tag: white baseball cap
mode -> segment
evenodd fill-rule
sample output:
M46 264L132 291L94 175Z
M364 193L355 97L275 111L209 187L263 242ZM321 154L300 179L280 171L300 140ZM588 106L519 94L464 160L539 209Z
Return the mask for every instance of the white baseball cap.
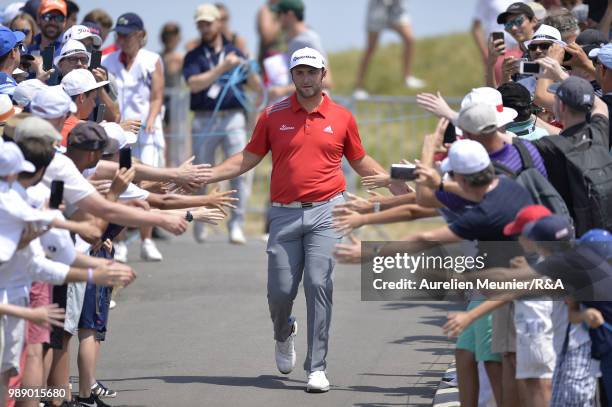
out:
M97 34L92 32L89 27L82 25L72 25L64 34L62 40L62 45L66 43L69 39L78 40L82 40L88 38L93 38L93 46L99 47L102 43L101 37Z
M325 60L323 56L320 52L312 48L307 47L296 50L292 55L290 62L290 70L299 65L307 65L318 69L325 68Z
M197 7L194 17L196 23L200 21L212 22L216 20L220 19L220 14L219 10L215 5L211 4L202 4Z
M22 110L21 108L14 106L9 95L5 94L0 94L0 122L5 122L12 116L21 112Z
M62 136L53 125L46 120L35 116L30 116L20 121L15 128L14 139L17 142L22 139L31 138L39 138L51 141L62 141Z
M46 255L53 261L68 265L71 265L74 261L76 257L76 252L74 244L70 236L70 232L66 230L53 228L47 232L40 236L40 241L44 250Z
M503 106L503 101L501 93L496 89L489 87L481 87L473 89L462 99L461 106L462 110L471 104L480 103L489 105L495 108L496 112L498 129L507 124L512 122L516 118L518 114L516 110ZM460 130L457 134L461 134Z
M109 83L109 81L102 81L98 82L90 71L86 69L74 69L64 76L61 82L61 85L66 93L70 96L75 96L101 87Z
M26 161L19 147L14 142L5 142L0 145L0 176L5 176L19 173L23 171L30 172L35 172L36 170L34 165L30 162Z
M29 79L19 83L15 89L13 96L13 100L20 106L24 107L29 105L34 96L38 91L47 87L47 85L41 81L37 79Z
M54 64L58 65L63 58L79 54L85 54L88 58L88 66L91 55L85 48L84 44L79 41L72 39L70 39L64 43L61 49L60 53L54 60Z
M456 141L452 144L447 157L441 164L441 171L448 172L452 171L457 174L468 175L477 173L487 168L491 162L489 155L483 146L479 143L473 140L464 139Z
M490 105L482 103L474 103L460 110L457 120L457 125L463 132L467 132L475 135L492 133L498 129L497 111Z
M536 42L536 43L547 42L557 43L565 48L566 44L562 39L560 31L556 28L549 25L542 24L534 34L530 41L524 41L524 45L527 49L530 44Z
M74 114L77 110L77 107L68 94L63 89L61 85L57 85L55 86L49 86L37 92L31 102L30 110L33 115L46 119L52 119L61 117L65 115L69 112Z
M137 140L137 135L131 132L125 130L116 122L104 122L100 123L104 129L109 139L116 141L118 143L108 143L109 149L104 149L104 154L115 154L118 150L136 142Z

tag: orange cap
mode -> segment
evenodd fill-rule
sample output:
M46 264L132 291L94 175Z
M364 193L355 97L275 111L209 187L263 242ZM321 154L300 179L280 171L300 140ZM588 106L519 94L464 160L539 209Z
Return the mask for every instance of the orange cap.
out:
M58 11L65 16L67 16L67 3L63 0L42 0L39 7L38 14L41 15L48 13L52 11Z

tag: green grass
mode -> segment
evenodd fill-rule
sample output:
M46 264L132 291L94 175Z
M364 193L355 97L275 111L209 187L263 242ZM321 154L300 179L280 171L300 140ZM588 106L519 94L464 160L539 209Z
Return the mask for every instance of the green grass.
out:
M484 83L482 63L476 46L470 33L456 33L443 36L420 39L416 41L416 46L413 69L414 75L427 81L428 86L425 90L429 91L440 90L444 95L455 96L462 96L474 87L480 86ZM400 44L390 44L377 49L367 74L366 81L366 88L371 94L384 95L408 95L416 93L405 87L401 73L402 48ZM346 95L350 94L353 89L358 65L362 54L362 50L349 50L329 55L334 82L334 93Z

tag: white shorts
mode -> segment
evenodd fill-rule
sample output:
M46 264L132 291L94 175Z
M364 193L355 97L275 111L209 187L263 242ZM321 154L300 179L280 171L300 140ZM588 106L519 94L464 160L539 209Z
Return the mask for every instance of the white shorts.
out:
M64 325L64 330L73 336L77 334L78 329L78 325L80 318L84 300L86 286L87 282L72 282L68 284L67 290L66 311Z
M553 344L554 337L552 320L553 302L551 298L544 300L519 300L515 301L516 351L516 379L552 379L556 361L556 355Z
M10 372L10 376L16 376L19 372L21 354L24 348L26 327L25 320L20 318L4 315L0 319L2 326L3 343L2 356L2 362L0 372L3 373ZM10 301L11 304L25 307L28 306L28 298L19 298Z
M379 32L387 28L394 28L401 25L406 25L410 24L410 18L407 9L407 0L370 0L369 2L366 23L367 30L370 32Z

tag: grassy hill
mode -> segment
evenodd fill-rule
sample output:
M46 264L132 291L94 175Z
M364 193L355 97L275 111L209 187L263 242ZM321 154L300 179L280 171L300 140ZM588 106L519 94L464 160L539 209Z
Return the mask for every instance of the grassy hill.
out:
M481 86L484 82L482 63L476 46L471 35L467 33L457 33L438 37L426 38L417 40L413 69L414 75L427 81L429 91L440 90L444 95L455 96L462 96L474 87ZM378 48L369 69L366 80L366 87L371 94L384 95L408 95L416 93L406 88L401 77L401 66L402 46L398 44L390 44ZM334 93L349 95L353 89L357 69L362 52L361 50L349 50L328 55L333 73L335 85Z

